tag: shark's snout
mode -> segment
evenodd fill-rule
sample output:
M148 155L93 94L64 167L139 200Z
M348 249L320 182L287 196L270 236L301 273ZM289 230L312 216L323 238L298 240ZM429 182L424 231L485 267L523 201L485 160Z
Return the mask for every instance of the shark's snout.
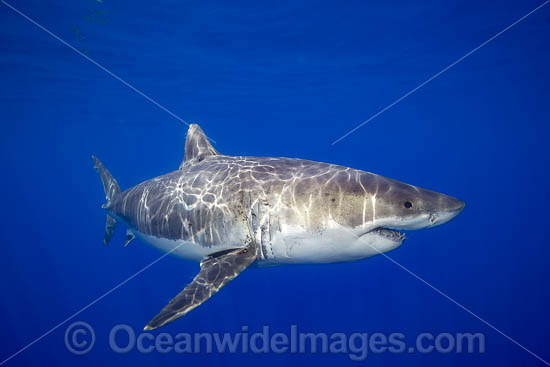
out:
M463 201L453 197L446 195L440 194L442 198L440 206L442 211L459 213L464 209L465 205Z
M427 228L439 225L448 222L459 214L464 209L465 204L462 200L437 192L416 187L388 179L388 189L383 193L378 192L376 200L376 221L380 227L388 228L396 230L415 230Z
M443 224L451 220L455 217L464 209L465 205L463 201L456 198L441 194L442 197L438 206L438 210L430 214L430 218L431 226Z

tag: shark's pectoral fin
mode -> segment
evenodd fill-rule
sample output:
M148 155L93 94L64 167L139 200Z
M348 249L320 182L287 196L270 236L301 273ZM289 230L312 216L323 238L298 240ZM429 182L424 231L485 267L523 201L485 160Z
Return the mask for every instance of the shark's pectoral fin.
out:
M150 330L155 329L184 315L201 304L208 299L244 270L256 260L256 247L253 243L248 246L243 248L228 250L213 254L201 262L201 270L189 285L174 298L145 326L144 330Z

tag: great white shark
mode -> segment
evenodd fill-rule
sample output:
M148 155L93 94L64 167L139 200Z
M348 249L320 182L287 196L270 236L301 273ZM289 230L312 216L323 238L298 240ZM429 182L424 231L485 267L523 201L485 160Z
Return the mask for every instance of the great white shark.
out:
M424 229L445 223L460 213L465 205L461 200L368 172L337 165L292 158L229 156L218 153L198 125L192 124L186 137L184 159L178 170L143 182L122 192L117 182L97 158L92 157L102 180L107 201L103 206L107 215L104 244L112 239L117 222L122 222L127 228L126 246L135 236L163 250L200 263L200 270L196 277L145 326L145 330L155 329L184 315L201 304L252 264L265 265L308 263L327 263L355 261L393 250L403 243L405 235L399 231Z

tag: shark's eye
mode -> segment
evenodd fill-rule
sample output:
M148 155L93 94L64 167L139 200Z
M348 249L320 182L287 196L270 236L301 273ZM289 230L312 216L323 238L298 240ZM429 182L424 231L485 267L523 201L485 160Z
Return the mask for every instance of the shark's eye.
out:
M405 201L404 204L405 208L410 208L412 207L412 203L409 201Z

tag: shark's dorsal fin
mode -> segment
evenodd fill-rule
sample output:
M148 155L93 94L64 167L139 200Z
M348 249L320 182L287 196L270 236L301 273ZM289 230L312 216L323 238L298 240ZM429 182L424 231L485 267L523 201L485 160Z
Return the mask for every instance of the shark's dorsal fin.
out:
M185 148L184 159L179 168L181 169L184 163L192 159L198 159L199 161L203 159L207 156L218 155L219 153L214 149L206 136L201 128L196 124L191 124L188 131L185 144Z

